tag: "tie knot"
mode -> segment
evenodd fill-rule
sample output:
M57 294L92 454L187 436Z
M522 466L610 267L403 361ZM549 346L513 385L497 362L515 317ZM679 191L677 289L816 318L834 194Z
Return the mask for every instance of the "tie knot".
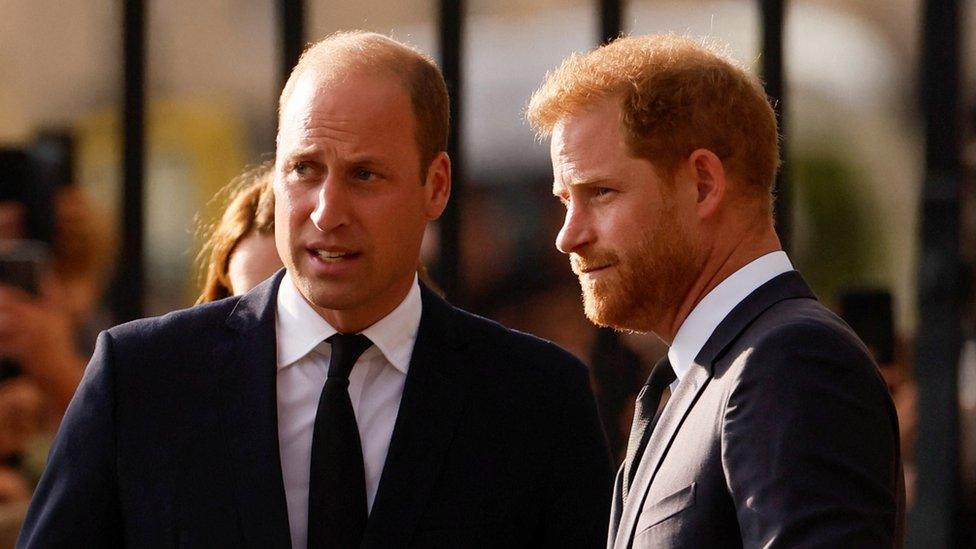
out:
M647 385L656 389L662 389L670 384L676 379L676 375L669 361L667 356L666 356L658 362L653 369L647 381Z
M338 333L326 339L331 345L332 349L329 367L328 377L332 378L336 377L347 378L357 360L373 343L363 334L344 334Z

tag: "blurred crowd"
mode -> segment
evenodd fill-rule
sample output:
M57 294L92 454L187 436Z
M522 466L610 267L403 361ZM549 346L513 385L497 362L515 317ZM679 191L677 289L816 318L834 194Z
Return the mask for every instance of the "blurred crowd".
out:
M31 148L0 150L0 274L0 545L11 545L35 483L42 472L49 444L82 376L98 331L109 326L110 319L101 301L109 277L114 248L110 227L90 202L83 188L75 182L70 161L71 138L63 134L41 135Z

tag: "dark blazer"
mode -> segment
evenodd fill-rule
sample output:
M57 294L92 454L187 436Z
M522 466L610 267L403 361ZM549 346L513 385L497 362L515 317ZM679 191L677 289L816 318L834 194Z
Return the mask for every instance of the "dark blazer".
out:
M666 405L636 471L632 490L625 504L621 498L620 473L615 488L608 547L890 547L900 539L904 501L896 414L883 380L863 344L844 323L819 303L795 270L776 277L753 292L721 322Z
M48 467L33 498L18 547L289 547L290 540L277 437L275 311L281 272L246 295L122 325L102 333L81 385L69 407L51 451ZM384 469L362 547L603 546L613 474L585 369L576 359L556 346L456 309L424 287L422 319Z

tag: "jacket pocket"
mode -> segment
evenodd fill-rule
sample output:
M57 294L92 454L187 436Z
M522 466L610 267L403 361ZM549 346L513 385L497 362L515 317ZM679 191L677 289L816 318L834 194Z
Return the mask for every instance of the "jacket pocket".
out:
M635 530L637 535L646 530L670 518L695 504L695 497L696 481L693 483L649 505L645 504L642 510Z

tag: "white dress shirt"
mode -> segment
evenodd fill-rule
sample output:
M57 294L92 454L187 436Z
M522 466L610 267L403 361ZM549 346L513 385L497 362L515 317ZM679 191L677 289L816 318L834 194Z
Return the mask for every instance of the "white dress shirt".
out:
M338 332L311 308L286 273L281 282L277 297L276 333L277 341L277 387L278 439L292 545L296 549L304 549L307 544L308 497L312 435L319 398L327 377L331 345L324 340ZM388 450L421 317L422 307L419 285L415 276L412 288L400 305L384 318L362 331L374 344L357 361L350 374L348 390L357 421L363 453L368 508L372 508Z
M784 251L776 251L764 255L750 262L721 282L698 303L679 328L668 352L668 358L677 378L670 387L673 393L680 382L690 369L696 357L718 326L736 306L755 290L770 280L783 273L794 270L793 266Z

